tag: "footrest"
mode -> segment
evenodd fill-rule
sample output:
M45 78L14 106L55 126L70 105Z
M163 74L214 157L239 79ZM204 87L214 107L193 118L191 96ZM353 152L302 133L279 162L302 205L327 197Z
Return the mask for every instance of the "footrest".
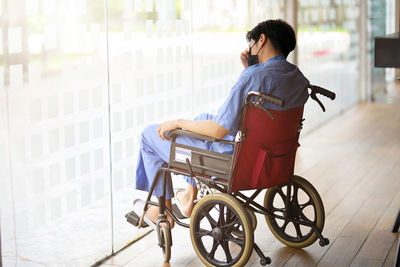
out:
M133 211L130 212L125 215L125 216L128 222L137 227L138 227L140 221L140 217ZM148 227L148 224L145 222L143 222L142 226L143 228Z
M172 211L175 216L179 219L185 219L190 218L182 214L177 204L174 203L172 206Z

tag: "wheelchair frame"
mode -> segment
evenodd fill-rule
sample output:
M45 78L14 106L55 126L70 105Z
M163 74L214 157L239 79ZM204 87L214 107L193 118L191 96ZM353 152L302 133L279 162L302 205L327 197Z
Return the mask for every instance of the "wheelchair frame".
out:
M265 189L255 189L255 192L249 197L239 191L235 192L230 192L231 184L231 180L234 170L235 162L235 155L240 152L239 144L244 141L240 137L238 141L233 141L221 140L180 129L176 129L168 133L169 138L171 138L171 147L168 167L163 167L159 168L156 174L147 197L144 208L144 212L139 222L138 227L142 227L143 223L144 214L150 204L159 207L159 214L157 224L156 222L159 244L163 249L165 261L168 262L171 255L170 248L164 246L172 246L172 239L170 235L170 225L165 214L165 212L180 226L189 228L192 226L181 221L174 215L172 211L166 208L165 203L167 172L177 175L189 176L195 180L198 186L204 184L209 190L214 189L224 194L233 196L247 210L267 216L271 219L278 219L294 223L312 228L312 233L316 233L320 245L324 246L329 244L329 239L323 237L322 233L322 229L318 229L315 222L312 222L306 218L294 218L293 214L295 209L291 203L292 186L295 175L289 178L288 182L279 186L286 186L285 211L282 216L276 214L272 211L257 203L254 199ZM176 138L180 135L191 137L206 141L226 143L233 146L233 153L232 155L206 150L177 143ZM251 91L246 97L245 105L250 103L264 110L273 119L272 114L259 103L266 101L282 106L283 101L273 96ZM335 94L327 90L317 86L309 85L311 98L317 101L323 110L325 110L322 104L316 96L317 92L334 100ZM152 193L156 184L161 177L161 172L163 181L163 191L157 202L151 200ZM252 246L261 259L260 264L265 265L271 263L271 259L265 256L259 247L253 242ZM161 222L168 224L169 237L164 236L159 230ZM323 228L325 213L324 215L322 200L318 199L321 201L322 208ZM253 96L257 97L255 101L249 101ZM170 244L164 244L168 238ZM301 121L298 129L301 130ZM243 118L243 110L240 122ZM184 156L190 156L191 160Z

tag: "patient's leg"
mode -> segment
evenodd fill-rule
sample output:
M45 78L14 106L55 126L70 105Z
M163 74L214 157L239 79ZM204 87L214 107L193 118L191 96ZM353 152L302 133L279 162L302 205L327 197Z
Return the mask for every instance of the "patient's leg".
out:
M175 196L177 200L181 203L182 207L182 212L186 215L191 215L192 211L194 207L194 200L196 199L197 195L197 187L196 185L188 184L188 185L185 190L179 191L177 192Z
M159 211L158 207L154 206L150 206L146 212L145 216L153 222L156 223L158 219ZM167 215L167 219L169 222L172 230L174 227L175 224L173 219L165 212L165 214ZM166 208L167 208L172 211L172 204L170 199L168 200L166 200L165 205L166 203Z

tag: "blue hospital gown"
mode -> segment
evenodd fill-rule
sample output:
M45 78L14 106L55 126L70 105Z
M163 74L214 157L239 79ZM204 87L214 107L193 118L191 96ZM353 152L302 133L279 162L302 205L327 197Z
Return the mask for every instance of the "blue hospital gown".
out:
M284 100L285 104L284 107L279 107L271 103L265 103L264 106L269 109L278 110L285 110L303 106L308 98L308 91L307 89L309 82L297 67L289 62L282 56L276 56L263 63L257 64L249 67L243 70L238 80L231 90L230 94L218 111L216 115L205 113L201 114L194 119L197 120L213 120L218 124L222 126L230 132L223 139L233 141L238 130L241 108L248 92L255 91L271 94ZM158 169L163 166L168 166L171 142L168 140L163 140L158 136L157 131L158 125L154 124L145 128L141 135L140 148L136 170L135 188L139 190L149 191ZM184 136L178 136L176 142L221 153L233 154L233 146L228 144L219 143L219 142L214 143ZM174 196L170 174L167 179L166 195L166 199L170 199ZM162 196L162 179L159 180L155 187L153 194L157 197ZM189 177L184 178L190 185L195 185L194 180Z

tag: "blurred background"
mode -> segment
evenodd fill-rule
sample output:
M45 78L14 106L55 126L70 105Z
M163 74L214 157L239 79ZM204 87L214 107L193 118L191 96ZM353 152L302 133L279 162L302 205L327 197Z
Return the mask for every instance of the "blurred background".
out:
M281 18L290 22L297 31L298 45L288 60L298 65L310 82L336 92L337 100L333 102L322 100L327 108L327 115L321 116L318 105L310 100L305 111L305 134L362 101L385 101L385 82L396 78L394 69L373 68L374 37L395 32L396 0L181 0L0 0L0 208L1 254L4 266L88 266L117 251L145 233L146 229L139 230L127 223L124 216L131 208L133 198L137 193L133 189L140 134L146 125L176 118L190 119L203 112L215 113L227 96L242 70L239 53L248 47L244 34L263 20Z

